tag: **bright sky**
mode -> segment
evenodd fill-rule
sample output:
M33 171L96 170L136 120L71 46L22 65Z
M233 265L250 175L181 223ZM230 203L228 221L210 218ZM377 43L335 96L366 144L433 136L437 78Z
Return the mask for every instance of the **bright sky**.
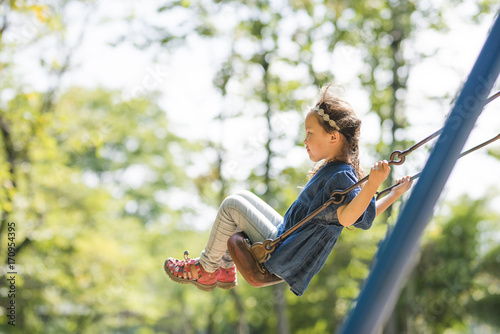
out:
M99 86L123 90L124 99L149 91L160 91L160 101L173 125L172 129L184 138L222 140L228 151L227 175L243 180L252 164L262 153L265 132L259 131L263 126L261 120L242 118L225 125L224 133L211 119L221 110L239 110L242 106L236 97L222 101L212 85L212 78L218 64L229 49L229 43L223 40L210 44L198 38L190 38L186 46L172 54L155 46L143 51L124 43L116 47L108 45L130 29L123 17L130 15L154 24L176 26L175 18L157 14L158 1L107 0L99 2L90 20L85 26L86 32L83 42L75 49L76 55L73 62L77 67L65 79L65 85ZM451 30L444 33L424 32L416 36L415 42L407 46L406 52L410 54L416 51L436 52L434 56L425 59L413 68L410 75L407 102L407 116L412 126L407 135L411 139L417 140L425 137L441 127L451 107L448 102L442 105L430 100L431 96L454 95L469 73L481 49L493 20L493 15L486 16L478 26L464 20L462 14L468 10L468 4L449 10L447 17ZM343 48L332 54L325 54L317 59L316 66L331 71L346 88L346 96L363 119L362 144L378 141L381 129L376 115L368 114L368 96L356 85L356 74L362 64L358 54L353 48ZM496 173L499 169L500 162L482 152L478 152L458 162L447 184L443 197L448 200L465 192L474 197L484 197L487 188L494 187L500 192L500 179ZM19 75L36 89L45 90L47 86L38 64L39 50L48 59L57 57L53 50L57 49L41 45L19 52L16 60L22 64ZM494 136L500 132L500 101L496 101L485 109L467 143L466 148L473 146ZM278 115L275 121L275 129L283 135L292 135L303 121L299 116ZM286 162L297 167L308 159L305 150L295 147L290 143L283 142L278 149L288 152ZM73 44L81 30L84 10L79 6L73 6L67 37ZM419 171L426 159L426 154L417 153L414 159L409 159L404 167L396 167L396 177ZM363 166L367 168L376 161L363 148L362 157ZM30 23L32 30L24 28L23 35L36 30L36 23ZM310 91L311 105L317 91ZM494 207L500 208L500 200L498 195ZM136 24L134 31L139 32L139 28ZM204 161L198 167L203 170ZM497 79L496 90L500 86Z

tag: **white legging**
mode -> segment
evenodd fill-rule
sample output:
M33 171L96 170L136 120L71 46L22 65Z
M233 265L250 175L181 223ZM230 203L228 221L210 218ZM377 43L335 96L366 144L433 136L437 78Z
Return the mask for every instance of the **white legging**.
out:
M243 231L249 237L252 242L262 241L275 238L277 233L277 226L282 223L283 217L261 199L249 191L242 191L228 197L223 201L219 209L208 240L205 248L202 252L199 260L204 269L208 272L213 272L217 270L219 266L226 268L233 266L233 262L227 251L227 242L230 237L238 231Z

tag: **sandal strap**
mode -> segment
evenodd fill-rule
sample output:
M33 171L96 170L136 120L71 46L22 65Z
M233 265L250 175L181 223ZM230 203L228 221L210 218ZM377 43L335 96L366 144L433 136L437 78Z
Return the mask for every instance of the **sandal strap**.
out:
M184 278L185 273L188 279L195 281L201 277L202 273L199 262L196 260L187 258L187 260L179 260L171 258L169 266L173 271L173 275L180 278ZM190 279L188 273L191 273L191 277Z
M202 272L201 270L199 261L198 260L195 264L195 269L197 274L197 278L201 277L202 276Z
M217 275L218 271L211 273L206 272L201 265L198 259L189 259L189 251L184 251L184 260L182 260L171 258L169 260L169 268L174 276L181 278L187 277L188 280L196 281L205 275L209 277L213 275ZM191 273L191 275L188 274ZM191 276L191 278L188 277Z
M174 275L178 277L183 277L184 269L184 263L183 265L182 261L177 261L174 265Z
M192 276L192 280L196 281L197 280L201 277L201 272L199 268L199 262L193 259L190 259L190 260L187 264Z

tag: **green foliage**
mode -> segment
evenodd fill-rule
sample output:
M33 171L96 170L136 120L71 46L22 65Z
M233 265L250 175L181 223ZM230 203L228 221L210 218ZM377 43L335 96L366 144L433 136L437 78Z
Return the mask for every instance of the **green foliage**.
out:
M464 330L470 322L464 313L476 317L475 320L494 326L498 326L498 321L492 315L495 305L499 300L499 294L498 287L500 283L494 264L498 265L498 247L488 250L482 249L486 243L481 241L485 237L477 225L490 223L498 229L499 216L490 212L487 208L488 202L483 199L474 201L464 195L458 202L451 205L449 214L437 218L429 233L428 237L422 248L419 261L407 287L402 293L398 308L409 313L407 319L403 320L414 319L413 326L423 333L440 333L449 328L460 328ZM488 306L493 308L487 311Z
M369 231L345 231L321 272L314 278L304 297L297 298L283 286L254 289L241 279L237 290L202 293L195 288L170 282L161 268L166 256L180 257L186 248L197 254L205 244L209 231L197 232L189 222L191 216L203 217L204 213L177 198L187 194L193 203L200 199L214 210L233 186L242 186L259 194L282 215L304 186L309 165L292 168L286 163L287 151L278 148L285 142L302 145L302 131L287 139L282 125L272 119L301 113L312 98L310 91L335 79L334 72L314 67L321 49L330 54L353 48L362 53L365 66L359 73L359 82L370 95L371 108L383 125L391 124L392 142L373 142L373 151L384 157L397 146L407 147L410 141L396 139L394 131L408 127L404 107L404 94L411 67L427 55L406 55L401 51L414 34L423 29L447 29L443 16L445 6L461 1L445 2L443 9L412 1L293 1L286 3L267 1L168 1L157 10L160 15L187 15L188 21L175 28L156 27L130 16L131 27L141 27L120 40L130 42L142 50L154 44L173 52L191 36L230 41L231 47L212 81L223 98L237 95L244 107L237 112L223 110L214 121L223 124L232 118L245 116L261 120L264 127L259 156L242 182L223 172L228 163L225 146L218 142L191 142L175 135L154 94L122 102L119 92L75 87L63 91L51 86L41 93L23 85L13 73L15 48L55 35L64 43L64 11L44 2L34 5L26 1L1 2L3 13L36 20L38 29L28 38L6 39L7 20L0 22L2 88L12 95L0 95L0 179L1 237L5 235L7 221L17 223L17 321L15 330L20 333L200 333L275 333L286 324L292 333L332 333L347 314L369 272L371 262L392 218L380 218ZM489 211L486 200L465 199L448 207L447 215L436 216L423 245L421 257L398 303L394 316L398 332L440 333L449 330L464 332L475 324L500 328L497 315L499 300L498 266L500 250L491 231L498 231L498 215ZM69 67L69 60L39 58L42 68L59 78ZM199 155L216 156L207 173L190 179L184 171L195 168ZM479 1L472 16L477 20L495 4L491 1ZM0 319L0 331L10 333L13 329L2 315ZM8 304L5 286L0 287L1 305ZM6 249L2 239L0 257L6 259ZM238 19L225 20L227 13L233 13Z
M21 279L17 282L18 296L17 324L24 332L103 332L119 328L148 328L164 317L161 305L165 304L169 294L159 296L157 291L162 289L166 278L162 272L161 265L166 250L177 251L164 243L176 245L181 231L172 237L170 231L178 226L176 222L183 212L170 209L160 195L167 189L184 187L186 178L182 167L177 165L177 159L167 147L175 145L185 151L185 158L198 147L171 135L164 111L152 102L144 99L117 103L118 92L90 91L75 87L63 95L50 113L39 112L43 97L37 93L19 94L9 102L9 110L0 112L0 118L10 142L3 141L2 146L13 153L10 162L3 153L1 165L5 172L1 182L12 186L2 190L6 201L1 204L6 208L11 207L1 225L4 230L6 221L15 221L18 227L16 236L17 252L16 257ZM138 166L135 173L128 172L132 166ZM2 247L2 258L6 258L6 250ZM196 236L190 232L188 238L195 240ZM2 317L2 323L6 327L6 318ZM184 312L173 308L172 312Z

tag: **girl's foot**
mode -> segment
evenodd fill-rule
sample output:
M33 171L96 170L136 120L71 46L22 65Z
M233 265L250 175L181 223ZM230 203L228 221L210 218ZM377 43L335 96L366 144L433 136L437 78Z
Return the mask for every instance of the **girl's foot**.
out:
M180 260L173 258L168 258L165 262L164 269L168 276L174 281L183 284L192 284L201 290L206 291L212 291L217 285L217 275L218 271L211 273L206 272L199 262L199 259L190 259L188 256L190 252L186 251L184 253L184 260Z
M217 287L224 289L231 289L237 286L237 271L236 266L234 266L230 268L226 268L220 267L218 268L219 273L217 277Z

